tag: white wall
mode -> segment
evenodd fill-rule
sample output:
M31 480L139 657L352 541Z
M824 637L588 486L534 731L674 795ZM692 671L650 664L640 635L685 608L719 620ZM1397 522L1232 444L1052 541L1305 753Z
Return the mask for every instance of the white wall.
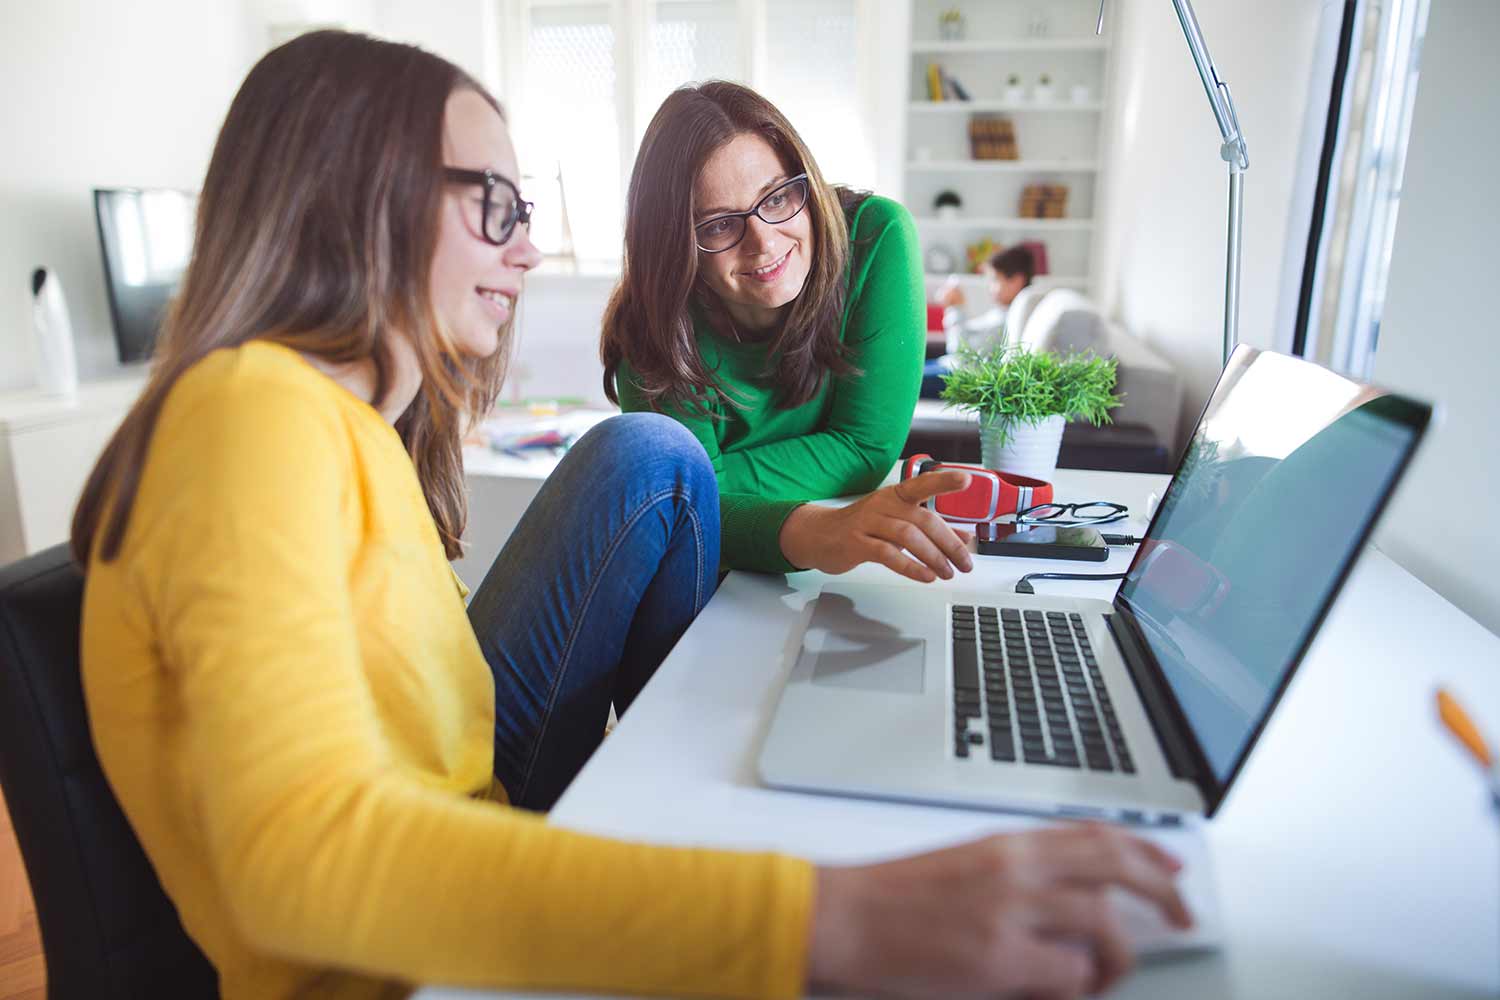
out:
M383 37L420 46L456 64L491 89L498 91L494 61L499 40L496 22L497 5L505 0L442 0L436 4L429 0L370 0L374 31Z
M68 298L81 374L87 379L119 371L107 302L91 194L92 188L121 186L199 188L222 120L245 74L268 47L271 26L341 25L364 31L374 27L375 0L145 0L123 3L100 0L51 0L45 4L6 0L0 5L0 127L5 156L0 156L0 390L32 385L35 369L30 327L29 275L41 263L56 268Z
M1490 0L1433 0L1424 47L1376 360L1377 380L1442 404L1446 419L1435 428L1385 519L1377 541L1382 549L1493 632L1500 633L1500 540L1493 511L1500 492L1500 360L1495 289L1495 164L1500 161L1500 86L1492 72L1500 37L1500 5Z
M1108 312L1171 359L1187 379L1182 426L1186 438L1221 368L1228 170L1219 156L1220 135L1170 0L1111 0L1106 12L1115 33L1107 143L1102 177L1095 295ZM1312 85L1323 5L1315 0L1196 0L1194 6L1214 64L1231 88L1248 145L1250 167L1245 180L1240 340L1263 348L1290 342L1279 339L1278 305L1285 254L1302 254L1307 233L1305 213L1289 226L1310 96L1320 118L1326 109L1327 77Z
M912 11L910 0L862 0L859 11L868 32L861 61L860 84L865 96L864 112L868 117L873 140L875 189L879 194L900 200L904 197L902 184L905 173L907 112Z
M33 378L28 278L39 263L57 268L68 297L81 370L87 377L117 368L90 192L96 185L198 188L228 102L259 50L254 45L262 31L245 5L173 0L129 4L62 0L46 3L5 2L0 8L0 131L5 151L0 163L0 389L29 385Z

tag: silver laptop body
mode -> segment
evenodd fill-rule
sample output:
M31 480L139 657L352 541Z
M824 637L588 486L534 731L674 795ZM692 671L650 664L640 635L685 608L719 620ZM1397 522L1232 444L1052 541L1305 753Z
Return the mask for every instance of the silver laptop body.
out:
M764 783L787 789L1165 825L1217 811L1338 592L1429 423L1431 407L1347 378L1303 360L1241 346L1226 367L1114 601L832 582L809 604L793 663L758 761Z

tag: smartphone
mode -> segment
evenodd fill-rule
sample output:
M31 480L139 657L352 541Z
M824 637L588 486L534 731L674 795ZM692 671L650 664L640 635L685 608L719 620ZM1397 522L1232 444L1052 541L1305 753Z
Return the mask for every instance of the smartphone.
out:
M1099 532L1091 526L1055 527L1042 525L1020 526L1010 523L985 522L975 525L978 554L1032 558L1104 562L1108 556L1108 546Z

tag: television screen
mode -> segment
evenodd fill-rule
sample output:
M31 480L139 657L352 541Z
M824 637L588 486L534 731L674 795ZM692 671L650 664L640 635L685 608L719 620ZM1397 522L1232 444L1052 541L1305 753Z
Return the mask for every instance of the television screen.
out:
M163 189L95 189L94 198L107 287L118 352L121 362L141 361L149 357L167 304L176 290L192 251L196 197L192 193Z

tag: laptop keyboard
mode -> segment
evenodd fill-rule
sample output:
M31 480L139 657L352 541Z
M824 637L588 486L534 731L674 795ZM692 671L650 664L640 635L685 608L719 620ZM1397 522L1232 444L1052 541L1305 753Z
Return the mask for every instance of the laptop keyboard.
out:
M952 610L955 740L956 757L982 756L986 749L992 760L1134 774L1135 768L1079 613L955 605Z

